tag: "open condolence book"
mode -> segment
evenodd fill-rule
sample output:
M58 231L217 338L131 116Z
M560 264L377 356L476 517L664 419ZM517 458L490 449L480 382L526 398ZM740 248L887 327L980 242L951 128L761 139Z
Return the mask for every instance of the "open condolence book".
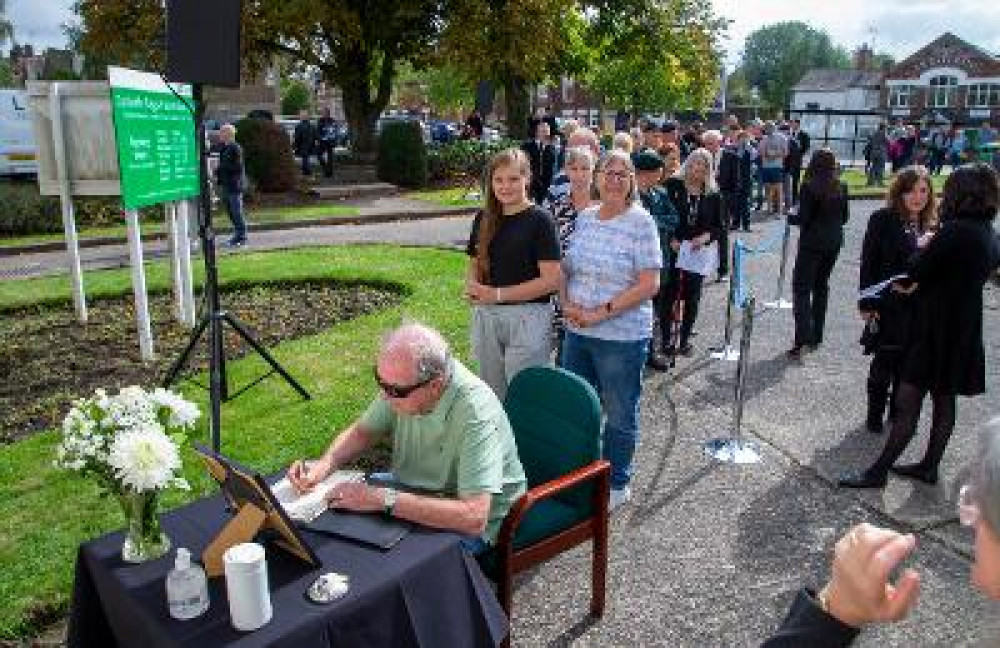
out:
M316 532L329 534L376 546L385 550L392 548L408 533L411 527L407 522L386 517L379 513L358 513L328 508L325 499L326 494L337 484L364 481L363 473L356 471L335 471L311 491L300 495L286 477L273 485L271 490L290 518L302 528Z

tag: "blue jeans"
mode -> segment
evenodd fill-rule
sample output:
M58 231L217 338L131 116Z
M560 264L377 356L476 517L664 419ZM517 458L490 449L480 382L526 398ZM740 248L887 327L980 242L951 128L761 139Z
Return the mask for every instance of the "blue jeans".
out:
M247 236L246 231L246 225L243 213L243 196L242 192L222 188L221 195L222 199L234 228L233 236L233 240L245 240Z
M605 415L602 444L602 456L611 462L611 488L622 488L629 484L633 472L632 461L638 437L638 415L642 384L642 373L649 345L649 338L632 341L611 341L577 334L567 330L563 343L561 358L562 367L582 377L595 388L601 398Z

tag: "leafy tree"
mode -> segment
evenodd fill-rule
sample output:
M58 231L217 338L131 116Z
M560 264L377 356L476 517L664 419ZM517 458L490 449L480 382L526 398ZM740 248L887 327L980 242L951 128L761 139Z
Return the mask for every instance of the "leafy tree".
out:
M844 49L833 44L828 34L798 21L776 23L757 30L747 37L742 59L742 67L749 85L759 87L762 100L772 109L779 110L788 106L792 88L808 70L815 68L849 68L850 58Z
M717 47L719 39L728 22L714 15L710 0L665 0L657 1L620 3L617 8L619 14L616 20L608 20L606 15L593 20L591 38L596 55L592 64L592 70L586 78L589 87L603 96L608 103L628 110L634 115L649 111L685 109L701 109L707 106L717 91L721 56Z
M751 86L746 78L745 72L740 65L727 77L727 101L730 105L739 106L748 106L753 104L753 100Z
M282 84L281 111L283 115L296 115L302 110L309 109L311 101L311 92L309 87L304 81L297 79L292 79Z
M11 87L14 83L13 71L9 60L5 59L0 59L0 87Z
M242 60L246 67L259 69L277 53L298 64L318 69L329 84L340 87L356 153L363 157L374 156L374 125L388 101L397 64L402 61L419 59L429 51L443 24L445 4L438 0L244 0L242 22ZM161 70L164 59L164 15L160 0L78 0L74 8L82 19L84 34L82 41L84 50L91 54L103 54L120 64L146 69Z
M419 86L421 90L419 102L428 104L435 113L456 116L469 112L474 104L475 88L474 83L462 72L452 65L444 63L417 69L409 63L399 66L396 87L407 84ZM398 96L396 103L404 103Z
M585 27L578 3L573 0L496 0L489 2L478 0L454 0L448 22L443 31L438 52L439 59L451 62L472 79L490 79L503 88L509 135L520 140L527 136L528 112L528 93L530 85L571 70L567 69L573 44L579 42L578 31Z

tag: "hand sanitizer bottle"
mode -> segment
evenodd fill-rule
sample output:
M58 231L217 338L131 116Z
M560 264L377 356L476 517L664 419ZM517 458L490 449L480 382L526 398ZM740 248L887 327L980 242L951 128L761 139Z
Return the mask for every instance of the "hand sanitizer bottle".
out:
M192 564L190 553L186 548L178 548L175 561L174 569L169 572L166 579L166 587L169 612L172 618L183 620L192 619L202 614L208 609L209 601L205 571L198 564Z

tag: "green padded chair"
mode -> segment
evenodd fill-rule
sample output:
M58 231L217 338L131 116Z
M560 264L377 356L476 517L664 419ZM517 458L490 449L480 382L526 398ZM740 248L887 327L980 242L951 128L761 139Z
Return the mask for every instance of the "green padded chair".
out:
M610 465L600 454L601 410L598 395L588 383L571 372L552 367L533 367L520 371L510 383L504 405L512 426L519 454L527 479L528 491L513 504L502 525L495 546L479 560L487 574L496 581L501 604L510 618L512 608L512 579L514 574L538 564L588 540L593 540L591 613L599 617L604 611L608 549L608 506L610 486Z

